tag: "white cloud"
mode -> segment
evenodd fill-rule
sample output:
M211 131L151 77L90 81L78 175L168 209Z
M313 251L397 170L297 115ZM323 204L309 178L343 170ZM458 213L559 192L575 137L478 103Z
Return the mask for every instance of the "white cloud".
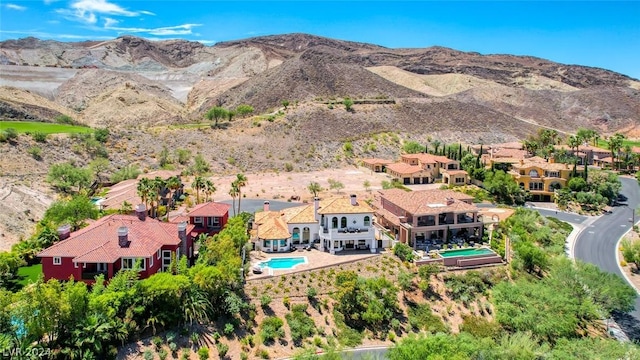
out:
M30 36L36 37L42 39L50 39L73 40L107 40L114 38L111 36L98 36L88 35L66 34L61 34L44 32L36 30L10 30L4 31L3 29L3 34L12 34Z
M107 28L108 28L119 23L119 21L115 19L107 17L105 17L104 20L104 27Z
M126 9L114 3L104 0L73 0L68 8L64 9L57 9L56 12L71 20L79 21L91 24L95 24L98 20L98 15L106 15L131 17L138 16L142 14L149 15L156 15L148 11L134 11Z
M15 4L9 3L4 6L8 9L20 11L24 11L27 10L27 7L22 6Z
M105 26L106 29L111 30L117 31L123 33L146 33L151 35L162 36L184 35L188 35L192 34L192 28L202 26L202 24L183 24L175 26L154 28L138 28L116 27L109 27Z

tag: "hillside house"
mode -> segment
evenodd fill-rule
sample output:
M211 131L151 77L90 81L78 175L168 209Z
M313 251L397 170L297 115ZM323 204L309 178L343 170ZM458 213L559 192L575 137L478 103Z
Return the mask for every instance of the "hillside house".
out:
M598 166L598 163L602 164L603 162L606 163L606 158L611 157L611 151L607 149L604 149L589 145L580 145L576 148L572 148L567 145L555 145L554 148L558 150L564 150L578 158L578 164L583 164L583 160L586 159L588 165L594 165Z
M457 185L466 184L469 180L468 175L465 170L460 170L460 165L458 161L446 158L448 157L422 153L416 154L405 154L401 155L400 162L386 165L386 171L394 179L406 185L415 184L425 184L432 183L437 180L441 179L447 183Z
M369 158L367 159L362 159L362 162L363 166L369 169L374 172L385 172L388 165L393 163L393 161L389 160L382 159L376 158Z
M354 194L349 198L336 198L325 200L315 199L313 204L308 204L277 211L270 211L268 202L265 202L264 211L256 213L253 226L255 248L267 252L286 252L298 248L310 246L333 253L349 250L368 249L372 252L376 252L378 248L382 246L375 238L375 232L373 224L373 210L368 204L358 201Z
M375 213L378 224L390 230L395 236L397 241L408 244L414 248L423 250L430 244L441 244L457 240L481 239L484 225L478 216L478 208L473 203L473 197L457 192L449 190L425 190L408 192L398 189L380 190L376 196Z
M515 164L509 172L514 178L521 188L530 193L533 201L542 201L549 202L554 201L554 190L566 187L573 171L573 167L567 164L555 163L552 157L549 161L539 158L523 160ZM579 177L584 172L583 168L577 168L576 171Z
M198 234L205 233L209 235L213 235L221 231L227 223L229 216L229 210L232 206L230 204L214 202L207 202L195 206L187 215L189 224L194 225L194 232Z
M103 275L106 280L111 279L120 269L133 269L138 265L141 278L146 278L160 271L165 271L173 259L185 255L191 260L194 255L192 230L194 226L184 222L177 224L163 222L146 217L144 205L136 207L136 215L109 215L94 222L87 227L71 233L66 226L58 230L62 240L36 255L41 258L45 280L56 279L63 281L71 278L93 284L96 275Z

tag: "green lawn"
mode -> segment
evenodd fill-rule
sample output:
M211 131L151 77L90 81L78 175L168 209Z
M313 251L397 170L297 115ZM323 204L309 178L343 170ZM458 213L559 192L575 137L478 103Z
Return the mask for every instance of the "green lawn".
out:
M622 145L623 147L627 145L640 147L640 140L636 140L624 139ZM600 139L597 144L599 148L608 149L608 145L607 141Z
M14 129L19 133L26 133L39 131L46 134L63 133L84 133L93 132L93 129L88 127L64 124L38 122L18 121L0 121L0 131L10 128Z
M14 287L18 289L38 280L39 277L42 273L42 264L34 264L36 265L26 266L20 267L18 270L16 279L12 281Z

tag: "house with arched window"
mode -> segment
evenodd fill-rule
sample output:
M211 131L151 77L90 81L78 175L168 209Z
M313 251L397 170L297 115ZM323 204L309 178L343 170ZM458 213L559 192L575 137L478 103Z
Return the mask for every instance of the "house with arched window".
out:
M552 157L548 162L544 159L536 157L520 161L514 164L509 172L514 178L521 188L529 193L533 201L544 201L549 202L554 201L554 197L555 191L565 187L572 176L573 170L573 166L561 163L555 163ZM584 168L581 166L576 168L576 172L577 176L582 176Z
M325 200L316 199L313 204L307 204L276 211L270 211L268 200L265 204L263 211L256 213L254 217L254 240L255 248L267 252L283 252L290 251L296 248L313 247L333 253L345 250L363 250L367 249L374 253L379 246L375 238L375 232L373 224L373 209L367 204L358 200L353 194L350 198L336 198Z

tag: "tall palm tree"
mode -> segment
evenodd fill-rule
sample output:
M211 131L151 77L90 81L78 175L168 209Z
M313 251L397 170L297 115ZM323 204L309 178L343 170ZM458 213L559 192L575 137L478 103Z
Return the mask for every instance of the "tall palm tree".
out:
M578 156L577 155L578 146L580 145L580 140L577 136L573 136L573 135L569 137L567 143L570 148L572 151L572 155ZM575 148L575 152L574 150Z
M205 179L203 189L206 197L205 200L207 203L209 200L209 196L216 192L217 190L214 183L210 180L209 179Z
M157 210L160 203L160 199L164 189L165 189L166 184L165 180L158 176L151 180L151 193L150 191L152 202L151 201L152 209L152 217L157 218Z
M143 178L139 180L137 187L137 195L141 198L142 202L145 206L145 210L149 209L148 208L148 202L150 198L151 194L152 185L151 183L151 179L147 178Z
M242 192L241 188L246 186L248 181L247 177L244 174L240 173L238 173L235 182L237 183L238 191L238 208L237 212L239 215L240 211L241 205Z
M619 151L622 147L624 136L623 134L617 133L611 136L610 137L608 143L608 147L611 152L612 158L612 168L616 168L616 159L619 152Z
M234 216L237 215L236 210L236 198L239 196L240 190L238 186L236 181L234 181L231 183L231 187L229 191L229 195L231 196L233 200L233 204L232 208L234 213Z
M169 191L169 204L167 205L173 206L174 200L173 198L176 192L182 185L181 179L177 176L172 176L166 180L165 185Z
M200 204L200 190L204 188L204 184L205 180L204 177L200 176L196 176L191 185L192 188L196 190L196 204Z

